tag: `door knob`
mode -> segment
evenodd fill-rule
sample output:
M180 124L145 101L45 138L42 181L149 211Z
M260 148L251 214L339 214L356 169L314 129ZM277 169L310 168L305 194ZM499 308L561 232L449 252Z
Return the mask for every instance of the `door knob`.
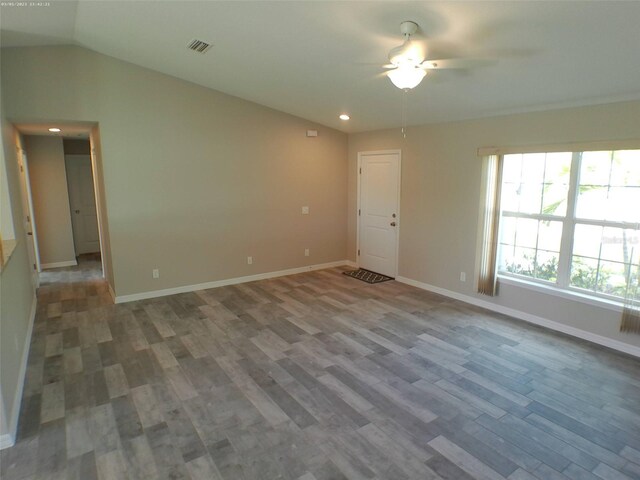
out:
M396 226L396 222L391 222L390 225L391 226L395 227Z
M80 210L75 210L75 213L78 214L80 213Z
M31 232L27 232L27 236L28 235L32 236L34 234Z

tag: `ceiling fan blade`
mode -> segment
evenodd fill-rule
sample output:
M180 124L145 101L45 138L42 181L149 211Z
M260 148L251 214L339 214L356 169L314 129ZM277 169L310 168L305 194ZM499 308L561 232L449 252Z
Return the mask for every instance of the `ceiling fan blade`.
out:
M420 68L433 70L446 69L467 69L478 68L492 64L492 61L485 59L461 58L455 58L453 59L447 59L427 60L420 64Z
M390 69L397 68L395 65L391 64L380 65L380 63L366 63L358 62L360 63L356 63L356 65L361 66L367 66L379 68Z

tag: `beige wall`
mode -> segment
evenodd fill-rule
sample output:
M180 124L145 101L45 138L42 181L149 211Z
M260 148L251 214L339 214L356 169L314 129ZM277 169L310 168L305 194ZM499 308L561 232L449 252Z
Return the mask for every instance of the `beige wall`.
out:
M114 279L118 296L341 260L345 260L346 231L347 135L299 118L76 47L6 48L1 59L7 114L13 120L62 119L99 122ZM318 129L318 138L305 138L306 129ZM300 212L303 205L309 205L312 214L303 217ZM154 280L151 274L153 268L160 268L160 279ZM245 263L248 255L255 257L253 265ZM304 248L311 248L311 257L304 257Z
M48 265L66 262L72 262L76 260L70 209L63 147L62 138L46 136L24 136L24 140L29 172L38 245L41 265L46 269Z
M0 426L0 435L10 433L8 423L17 421L19 406L15 401L15 394L20 388L20 384L23 380L20 376L21 361L29 342L28 336L29 322L35 293L31 281L31 270L26 247L25 233L21 221L15 221L15 230L17 245L11 257L0 274L0 395L5 411L0 414L5 421ZM11 211L14 219L20 219L23 215L20 198L19 177L14 139L15 135L14 129L5 119L3 110L1 117L1 131L3 148L0 152L4 157L6 171L1 174L6 175L9 193Z
M478 146L515 146L640 138L640 101L606 105L513 115L470 121L409 127L406 140L401 137L400 128L349 135L349 185L348 256L355 261L356 237L357 153L365 150L402 149L402 176L399 271L402 276L451 291L485 300L640 347L640 336L625 335L618 333L619 313L503 284L500 296L494 299L477 295L474 286L475 256L481 183L481 162L476 153ZM467 272L467 283L460 282L460 271Z
M542 112L409 128L407 139L403 140L398 129L350 135L348 142L345 134L288 115L76 47L37 47L3 51L2 75L8 116L17 120L62 119L99 122L106 208L112 255L112 279L118 296L162 289L355 257L356 152L401 148L403 162L400 258L400 275L475 298L474 275L481 164L475 153L479 146L544 144L633 138L639 136L640 103L636 102ZM640 338L617 333L617 313L505 285L497 299L482 299L637 346ZM307 138L303 135L308 128L319 129L319 138ZM303 204L311 207L310 216L299 215ZM161 279L152 280L151 269L160 268ZM467 283L459 282L460 271L467 272ZM253 266L245 265L247 255L255 257ZM303 257L303 248L311 248L312 257Z

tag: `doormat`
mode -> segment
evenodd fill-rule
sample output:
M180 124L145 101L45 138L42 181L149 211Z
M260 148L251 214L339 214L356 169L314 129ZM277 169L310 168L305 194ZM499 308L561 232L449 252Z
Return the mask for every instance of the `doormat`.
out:
M391 280L394 278L380 274L370 271L363 269L359 269L352 271L346 271L342 273L344 274L371 284L379 283Z

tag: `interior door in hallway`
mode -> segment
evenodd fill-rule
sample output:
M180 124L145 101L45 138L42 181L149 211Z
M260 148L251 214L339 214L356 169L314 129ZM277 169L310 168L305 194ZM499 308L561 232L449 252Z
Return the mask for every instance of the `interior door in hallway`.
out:
M66 155L65 160L74 240L76 255L100 251L95 194L90 155Z
M38 273L41 269L37 241L37 237L32 196L31 191L29 175L27 155L23 149L18 146L17 151L19 162L21 200L23 209L23 224L27 238L26 244L30 262L33 267L32 278L32 283L36 289L39 285Z
M359 212L358 235L359 267L393 277L397 275L400 184L400 151L386 151L382 152L359 152Z

